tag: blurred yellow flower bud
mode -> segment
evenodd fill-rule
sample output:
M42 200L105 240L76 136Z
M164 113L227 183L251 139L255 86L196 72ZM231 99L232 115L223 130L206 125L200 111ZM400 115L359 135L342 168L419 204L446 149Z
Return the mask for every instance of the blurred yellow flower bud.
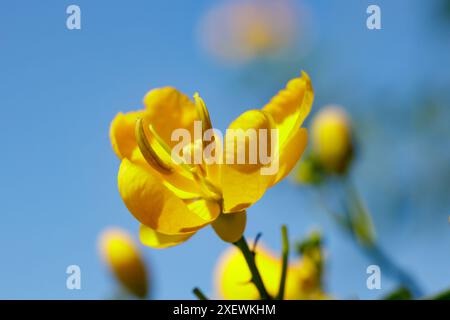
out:
M137 297L142 298L146 297L148 291L147 274L144 261L136 244L130 235L125 231L118 228L109 228L101 233L99 240L99 246L101 257L124 288Z
M326 171L334 173L345 173L351 161L353 153L353 145L350 119L344 110L337 106L328 106L323 109L314 117L311 131L313 152L317 157L320 163Z
M222 299L232 299L255 300L259 299L259 294L254 284L250 282L251 274L243 256L236 248L230 247L220 258L215 271L215 285L217 293ZM320 271L316 269L316 265L311 259L303 259L288 266L284 299L288 300L307 299L322 299L327 297L320 289ZM279 287L282 265L282 261L269 251L258 245L255 257L256 263L268 293L272 296L276 296Z

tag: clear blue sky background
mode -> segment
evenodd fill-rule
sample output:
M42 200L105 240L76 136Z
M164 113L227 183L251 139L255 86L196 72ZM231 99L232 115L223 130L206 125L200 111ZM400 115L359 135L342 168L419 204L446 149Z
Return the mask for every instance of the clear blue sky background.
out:
M137 235L138 224L127 211L117 191L116 176L119 163L111 149L108 136L109 124L117 112L139 109L143 95L151 88L172 85L190 95L198 90L206 101L216 127L224 129L230 121L246 109L259 106L276 91L246 89L235 85L243 70L222 66L209 57L199 46L196 35L197 22L214 2L205 0L139 1L19 1L0 2L0 106L1 110L0 207L0 298L53 298L74 299L109 298L116 287L97 255L97 235L105 226L118 225ZM311 76L316 89L315 111L326 103L334 102L346 105L357 116L371 122L371 130L365 130L360 140L374 142L362 148L363 154L358 160L355 179L373 212L383 247L403 266L414 273L428 294L450 286L450 233L447 217L450 207L446 180L449 175L448 118L437 116L430 127L437 121L443 129L431 138L404 123L416 108L420 94L440 95L449 84L450 29L436 11L440 1L370 1L382 7L382 31L368 31L365 25L367 1L303 1L310 8L312 16L311 32L315 46L305 64L293 64L282 82L274 84L280 89L288 79L305 68ZM395 284L384 277L382 291L369 291L366 287L366 267L371 263L343 233L339 231L314 202L310 191L284 180L249 211L248 238L263 231L263 241L276 251L280 248L278 227L285 222L289 225L292 240L299 239L315 226L325 233L328 259L327 282L329 292L340 298L375 298L388 292ZM225 246L208 228L182 246L162 251L143 248L150 267L155 298L192 298L191 287L198 286L212 294L213 267ZM66 6L78 4L82 11L82 31L66 30ZM82 271L82 290L66 290L66 266L78 264ZM430 188L426 200L419 191ZM431 177L431 166L440 171Z

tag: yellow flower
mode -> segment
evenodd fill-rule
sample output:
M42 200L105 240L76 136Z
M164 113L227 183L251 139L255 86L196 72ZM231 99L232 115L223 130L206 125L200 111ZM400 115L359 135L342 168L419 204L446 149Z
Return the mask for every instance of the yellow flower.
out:
M215 273L215 286L218 296L223 299L254 300L258 300L260 296L255 286L250 282L251 274L242 253L236 247L230 247L224 253L219 260ZM314 260L305 255L302 260L292 263L288 267L284 298L285 300L325 299L326 295L322 291L320 287L320 273ZM255 256L255 260L265 286L269 294L273 297L277 295L280 281L282 265L281 258L277 258L269 251L259 244Z
M291 44L298 29L298 18L295 13L297 9L290 0L240 0L238 1L226 1L213 7L205 16L200 23L200 38L205 48L214 56L228 62L243 62L251 60L261 55L277 53Z
M260 110L248 110L231 123L229 129L278 129L277 159L278 171L271 175L262 175L259 170L269 165L260 163L250 164L209 163L204 159L198 164L179 163L172 158L171 151L178 145L171 138L174 131L181 128L186 129L190 135L194 135L195 124L200 120L204 130L212 127L208 112L202 99L196 94L194 102L174 88L168 87L150 91L144 98L145 109L125 114L119 113L111 123L110 136L113 147L118 157L122 160L118 175L118 187L123 200L129 210L141 224L140 235L141 241L148 246L159 248L169 247L184 242L203 227L211 224L216 232L224 241L234 242L240 239L245 228L246 218L245 210L262 197L266 190L277 183L289 173L302 154L307 142L307 130L300 127L310 110L313 100L313 92L309 77L305 72L301 77L292 80L265 106ZM183 149L186 151L193 151L211 143L200 138ZM244 146L247 155L252 137L248 137ZM236 139L226 131L225 142ZM226 149L224 155L234 154L236 150ZM220 143L219 139L212 141Z
M320 163L328 172L341 173L345 172L352 158L353 150L353 145L350 120L345 112L342 108L335 106L328 106L320 111L314 118L311 129L313 153L317 156Z
M147 278L147 274L144 261L137 246L131 237L126 231L116 228L109 228L101 233L99 240L99 248L101 257L124 288L134 295L140 298L144 298L147 294L148 290Z

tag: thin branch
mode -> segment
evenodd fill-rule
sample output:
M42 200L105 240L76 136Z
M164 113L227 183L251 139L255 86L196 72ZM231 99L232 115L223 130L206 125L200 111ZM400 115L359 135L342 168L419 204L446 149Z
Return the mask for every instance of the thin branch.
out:
M200 300L209 300L205 294L197 287L196 286L193 290L194 295Z

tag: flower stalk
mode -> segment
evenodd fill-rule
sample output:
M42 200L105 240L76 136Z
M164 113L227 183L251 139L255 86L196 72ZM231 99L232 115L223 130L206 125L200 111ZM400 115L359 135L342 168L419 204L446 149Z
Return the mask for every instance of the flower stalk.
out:
M262 300L270 300L272 299L268 293L266 289L261 276L255 262L255 252L251 251L244 236L242 236L239 240L233 243L242 253L246 261L252 276L251 281L256 287L259 293Z
M351 182L350 178L347 174L344 178L346 202L350 204L347 210L347 228L350 233L357 241L366 256L372 259L384 269L389 274L396 278L403 285L409 289L414 297L418 297L422 295L422 291L420 287L416 282L413 276L396 264L380 247L376 239L374 226L372 220L370 212L366 208L363 201L356 188Z
M193 290L194 295L200 300L209 300L205 294L197 287L196 286Z

